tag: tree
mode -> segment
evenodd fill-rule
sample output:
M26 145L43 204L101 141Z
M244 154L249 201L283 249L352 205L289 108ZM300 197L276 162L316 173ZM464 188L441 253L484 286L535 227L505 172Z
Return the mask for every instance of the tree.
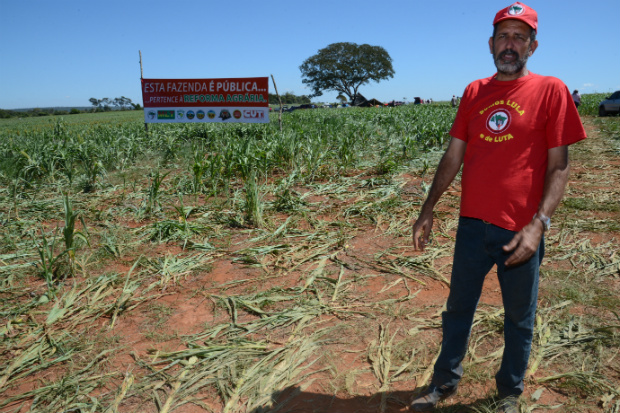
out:
M392 59L384 48L380 46L373 46L366 44L359 45L348 42L332 43L324 48L319 50L317 54L306 59L300 67L302 74L302 82L310 86L313 91L312 97L321 96L323 91L336 91L349 97L349 101L353 103L358 95L359 87L372 81L378 82L383 79L392 78L395 73L392 66Z
M93 111L95 111L99 108L101 104L101 100L93 97L94 98L90 98L89 101L93 106Z
M130 98L127 98L123 96L115 98L112 102L114 106L115 106L121 109L119 110L124 110L129 107L131 107L132 102Z
M100 106L103 110L104 111L109 111L111 110L110 105L112 103L110 99L106 97L101 100Z
M118 109L123 110L130 109L132 108L137 110L142 108L139 104L133 104L131 99L123 96L112 99L106 98L101 99L91 98L90 97L89 101L93 106L93 111L111 111L110 105L112 105Z
M123 103L123 107L124 109L128 109L132 107L133 106L132 101L131 99L123 96L121 96L122 101Z

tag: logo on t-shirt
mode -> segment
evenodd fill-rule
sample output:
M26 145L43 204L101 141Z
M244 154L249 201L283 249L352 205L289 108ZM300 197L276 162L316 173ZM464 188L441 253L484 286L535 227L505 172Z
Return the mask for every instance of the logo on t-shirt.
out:
M493 133L500 133L507 129L510 123L510 114L505 110L501 109L495 111L490 114L487 120L487 128Z

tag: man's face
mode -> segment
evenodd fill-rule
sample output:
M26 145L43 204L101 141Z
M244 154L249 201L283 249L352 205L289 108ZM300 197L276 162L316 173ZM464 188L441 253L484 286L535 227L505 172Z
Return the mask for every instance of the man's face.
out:
M496 28L495 37L490 38L489 45L498 73L506 77L513 78L520 76L526 66L527 60L533 53L537 47L537 41L531 42L530 34L532 29L525 23L518 20L509 19L498 23Z

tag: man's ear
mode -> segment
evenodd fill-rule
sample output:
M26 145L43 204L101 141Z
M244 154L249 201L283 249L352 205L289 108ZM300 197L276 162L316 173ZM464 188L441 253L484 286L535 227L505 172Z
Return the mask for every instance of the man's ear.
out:
M531 43L530 48L529 54L530 56L534 53L538 46L538 40L535 40L535 41Z
M493 49L494 41L493 37L490 37L489 40L489 46L490 52L492 55L494 51Z

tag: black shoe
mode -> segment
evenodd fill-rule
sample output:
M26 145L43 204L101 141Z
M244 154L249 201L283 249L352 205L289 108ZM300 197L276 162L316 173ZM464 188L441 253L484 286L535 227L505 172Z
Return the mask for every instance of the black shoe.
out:
M509 397L501 398L498 403L497 413L520 413L519 406L518 397L514 396Z
M453 387L443 386L439 387L435 385L431 384L426 390L412 401L410 405L410 409L415 412L423 412L432 410L439 402L455 394L457 390L457 386Z

